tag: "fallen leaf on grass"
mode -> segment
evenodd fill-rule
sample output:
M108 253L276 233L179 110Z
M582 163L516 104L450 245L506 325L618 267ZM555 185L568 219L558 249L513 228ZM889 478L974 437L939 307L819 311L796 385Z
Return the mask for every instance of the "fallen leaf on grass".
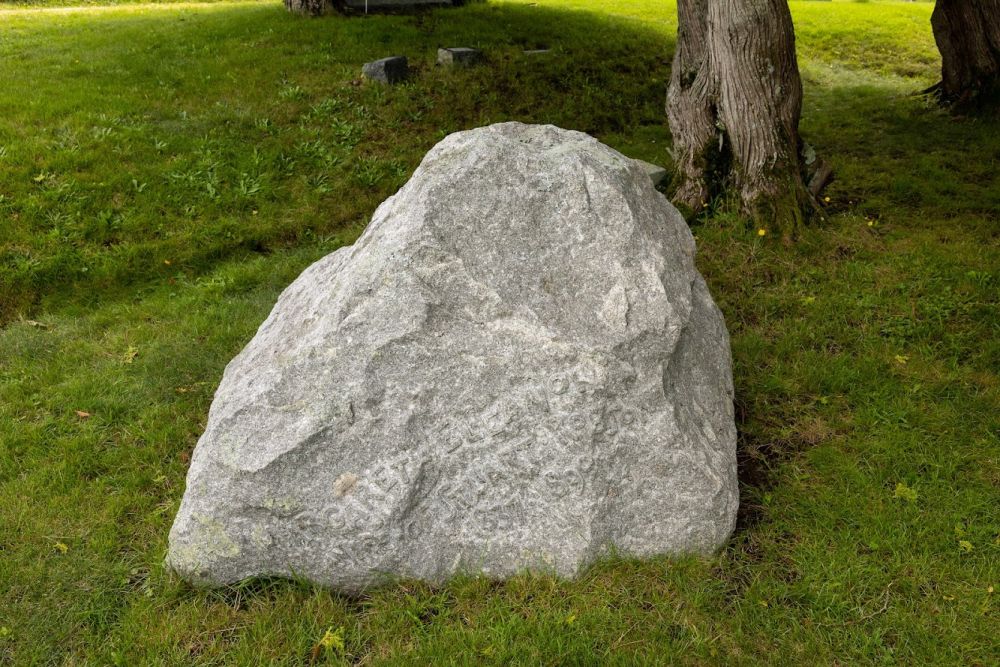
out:
M80 418L83 419L87 419L91 417L91 413L86 412L81 410L75 410L75 414Z

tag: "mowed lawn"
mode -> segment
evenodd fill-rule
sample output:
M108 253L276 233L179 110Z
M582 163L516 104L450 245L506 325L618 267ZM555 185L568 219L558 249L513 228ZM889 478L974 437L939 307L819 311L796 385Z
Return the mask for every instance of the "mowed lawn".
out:
M162 568L168 530L183 492L187 466L223 368L256 331L281 290L309 263L357 237L377 204L403 184L426 151L448 132L504 120L546 122L589 132L629 155L669 165L669 134L662 109L676 27L674 3L658 0L539 0L481 4L409 16L298 19L271 2L0 10L0 664L799 664L907 664L992 665L1000 663L1000 220L1000 121L951 117L911 94L933 84L939 66L926 3L792 2L805 90L803 136L838 169L825 216L792 248L746 227L721 203L695 224L700 264L732 333L740 432L742 510L737 534L716 557L600 562L573 583L531 573L502 584L468 577L439 588L404 582L353 600L300 582L258 581L214 592L192 590ZM389 89L357 81L363 61L404 53L417 68L413 82ZM488 66L447 72L432 65L439 45L484 48ZM525 57L525 49L551 48L548 55Z

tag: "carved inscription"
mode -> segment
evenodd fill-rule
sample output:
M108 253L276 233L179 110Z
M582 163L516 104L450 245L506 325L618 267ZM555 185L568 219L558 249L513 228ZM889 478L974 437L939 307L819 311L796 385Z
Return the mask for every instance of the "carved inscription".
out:
M478 536L507 534L513 544L532 528L532 513L580 506L579 498L605 496L608 490L593 488L595 478L613 475L608 453L633 438L642 418L638 409L607 398L600 378L588 377L585 370L526 384L525 392L502 395L488 405L469 411L467 418L425 426L418 435L419 447L394 454L367 470L340 474L327 500L318 507L297 511L293 520L301 535L327 535L323 548L346 568L370 568L372 554L393 541L389 537L402 535L408 543L418 543L425 530L446 529L458 541L476 542ZM594 475L596 465L607 470L603 475Z

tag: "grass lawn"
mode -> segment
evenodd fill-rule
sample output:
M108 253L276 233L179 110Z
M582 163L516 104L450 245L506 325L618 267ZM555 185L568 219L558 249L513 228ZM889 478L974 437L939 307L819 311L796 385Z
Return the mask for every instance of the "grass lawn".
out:
M278 2L141 5L66 10L0 9L0 618L0 664L597 664L999 664L1000 655L1000 307L1000 121L950 117L909 94L934 83L939 63L929 25L930 3L791 2L806 90L802 133L838 170L825 219L791 249L742 225L722 207L695 226L702 268L732 332L741 440L741 517L737 534L717 557L600 562L574 583L528 574L504 583L462 578L440 588L407 582L352 600L300 582L258 581L216 592L195 591L173 578L161 565L191 454L225 363L249 340L282 289L309 263L357 237L377 204L403 184L424 153L448 132L504 120L547 122L589 132L629 155L667 164L670 140L662 109L676 26L674 4L658 0L515 0L407 16L306 20L287 15ZM393 88L357 84L361 62L401 52L418 70L413 82ZM488 52L489 67L450 72L431 66L438 46L477 46ZM546 56L525 57L523 48L552 47Z

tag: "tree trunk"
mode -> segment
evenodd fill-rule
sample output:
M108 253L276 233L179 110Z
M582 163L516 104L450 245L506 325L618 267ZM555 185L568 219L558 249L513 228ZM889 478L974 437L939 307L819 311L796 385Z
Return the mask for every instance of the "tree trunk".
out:
M797 131L803 96L795 52L793 27L786 0L678 0L679 30L667 106L679 179L675 202L696 211L706 207L710 198L728 189L738 197L744 212L761 228L777 231L788 240L795 236L815 202L804 184L805 168L800 154L801 142Z
M942 101L961 107L977 106L995 101L1000 95L1000 0L937 0L931 21L935 39L942 57L942 79L938 89Z
M726 142L717 120L718 83L709 64L707 0L678 0L678 36L668 92L666 109L673 140L673 155L678 177L678 186L673 198L675 203L695 213L706 207L711 198L719 194L721 181L728 170L726 164Z
M321 16L336 11L336 3L332 0L284 0L285 7L289 12L311 16Z

